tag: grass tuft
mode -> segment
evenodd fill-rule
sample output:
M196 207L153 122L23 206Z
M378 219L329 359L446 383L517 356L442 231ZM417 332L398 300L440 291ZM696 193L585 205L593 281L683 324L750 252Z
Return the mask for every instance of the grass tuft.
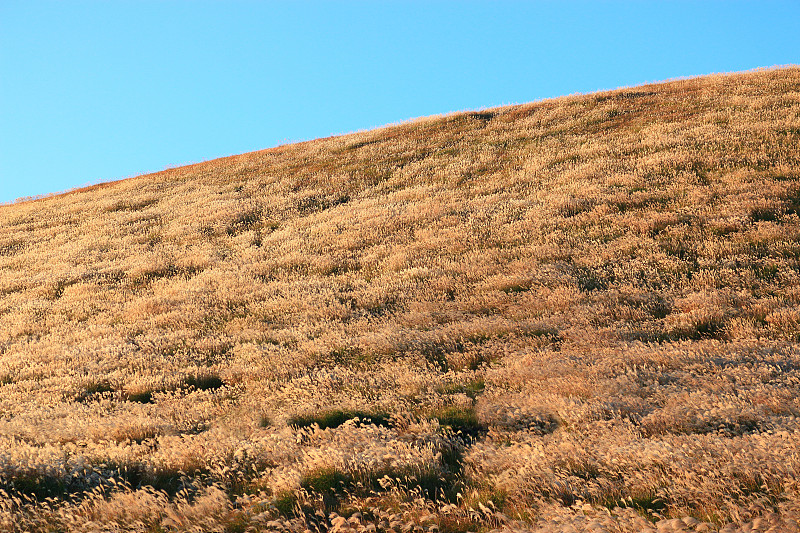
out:
M800 67L701 78L431 118L213 161L0 208L0 529L19 531L238 531L419 533L602 528L610 530L790 530L800 519L800 449L797 390L800 379L800 157L797 153ZM678 523L690 515L714 524Z
M430 413L430 417L437 420L442 428L451 430L456 434L471 438L476 438L485 435L488 430L486 426L479 422L477 415L474 408L445 407Z
M209 390L215 390L224 386L224 382L218 374L194 374L188 376L183 379L183 386L186 388L206 391Z
M388 414L376 412L370 412L354 410L348 410L332 409L313 414L305 415L298 415L290 418L287 422L288 426L299 428L311 427L317 425L321 429L336 428L351 420L359 419L361 423L385 427L389 427L390 423L390 418Z

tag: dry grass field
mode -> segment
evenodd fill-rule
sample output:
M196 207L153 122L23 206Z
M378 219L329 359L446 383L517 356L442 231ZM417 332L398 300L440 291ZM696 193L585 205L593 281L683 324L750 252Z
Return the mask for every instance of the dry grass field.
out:
M36 200L0 206L0 530L17 532L116 531L265 531L394 533L515 531L800 531L800 67L691 79L432 118L206 162Z

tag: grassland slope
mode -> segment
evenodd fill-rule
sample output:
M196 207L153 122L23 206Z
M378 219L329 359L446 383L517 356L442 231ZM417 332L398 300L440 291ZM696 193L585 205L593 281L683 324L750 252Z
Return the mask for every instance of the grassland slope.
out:
M800 68L787 68L730 75L719 75L427 119L231 157L0 208L0 529L12 531L406 531L567 530L590 531L693 530L797 530L800 501Z

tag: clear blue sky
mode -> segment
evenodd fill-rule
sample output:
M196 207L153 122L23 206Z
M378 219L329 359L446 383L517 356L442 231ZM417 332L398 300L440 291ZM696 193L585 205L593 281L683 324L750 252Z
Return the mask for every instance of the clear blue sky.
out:
M528 2L390 2L98 1L55 2L0 0L0 203L23 196L43 194L286 143L368 128L420 116L513 103L679 77L800 62L800 2L796 1Z

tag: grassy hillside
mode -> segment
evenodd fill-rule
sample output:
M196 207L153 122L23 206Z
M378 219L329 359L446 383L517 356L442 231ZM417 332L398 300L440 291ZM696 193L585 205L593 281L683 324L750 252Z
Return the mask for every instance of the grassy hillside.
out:
M231 157L0 208L0 529L12 531L258 531L461 532L497 529L560 531L720 530L797 531L800 503L800 67L694 79L434 118Z

